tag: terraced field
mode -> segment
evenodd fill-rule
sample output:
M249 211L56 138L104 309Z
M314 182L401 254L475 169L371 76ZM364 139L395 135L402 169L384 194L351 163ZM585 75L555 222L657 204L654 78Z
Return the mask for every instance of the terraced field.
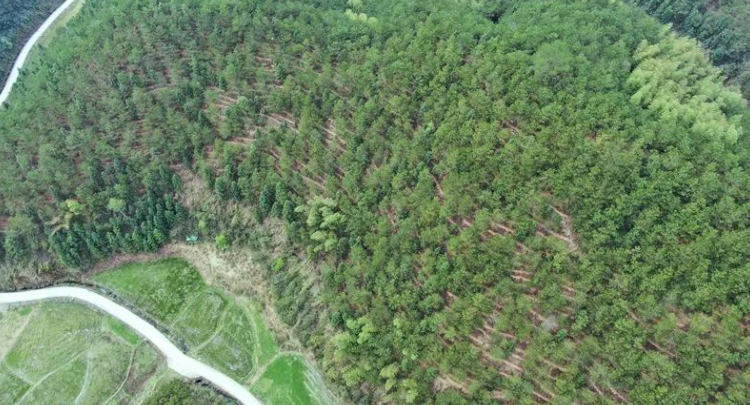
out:
M49 405L152 404L165 384L189 385L166 368L163 360L155 350L119 321L78 303L58 301L0 310L0 399L0 405ZM214 404L232 403L204 388L201 393ZM195 388L184 388L189 392Z
M267 405L327 405L336 403L319 375L304 359L299 353L282 351L265 323L259 305L247 298L234 296L216 288L206 285L196 270L182 259L166 259L148 263L129 264L96 276L92 281L114 292L122 301L142 310L165 330L169 331L174 339L182 341L187 348L189 355L216 368L245 385Z

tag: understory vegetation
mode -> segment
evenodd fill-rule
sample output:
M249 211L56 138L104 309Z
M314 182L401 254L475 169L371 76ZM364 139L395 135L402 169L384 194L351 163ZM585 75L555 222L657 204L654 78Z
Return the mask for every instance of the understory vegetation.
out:
M72 404L89 405L139 404L156 405L178 404L183 405L230 405L234 403L208 389L195 387L169 371L158 353L125 325L111 317L103 315L83 305L66 302L56 302L6 309L0 313L0 403L7 405L68 405ZM179 395L180 402L170 402L165 398L174 398Z
M267 405L336 405L322 380L299 353L280 349L272 333L265 324L259 304L244 298L228 294L217 288L207 286L197 271L183 259L165 259L152 262L128 264L100 274L93 279L96 284L105 287L131 306L143 311L185 346L189 355L219 370L247 387ZM180 387L167 389L164 398L179 398L190 393L186 389Z
M225 405L234 403L218 395L208 388L185 383L184 381L174 380L159 387L157 391L146 401L144 405Z
M4 83L17 56L20 52L27 39L37 28L64 0L4 0L0 5L0 82Z
M88 0L64 33L30 66L0 116L0 230L3 286L21 286L78 272L111 255L156 250L171 239L214 240L221 251L247 243L245 221L218 221L191 208L189 189L197 180L227 206L239 206L253 213L253 224L289 241L287 251L273 251L266 270L279 314L318 357L325 372L356 404L486 405L503 403L598 404L734 404L750 402L749 334L750 296L750 173L750 115L738 89L724 86L724 78L695 40L679 36L631 4L605 0L528 1L396 0L173 0ZM188 345L206 341L205 328L179 316L197 293L207 304L190 310L212 311L228 303L179 274L161 281L146 273L122 282L119 293L184 335ZM162 300L159 282L176 283L182 301ZM228 358L225 369L243 375L254 367ZM147 281L142 298L127 285Z

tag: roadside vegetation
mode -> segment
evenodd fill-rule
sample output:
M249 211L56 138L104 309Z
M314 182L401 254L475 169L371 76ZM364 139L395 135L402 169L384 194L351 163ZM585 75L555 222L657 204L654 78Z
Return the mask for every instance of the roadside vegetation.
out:
M7 405L72 405L132 404L165 405L175 403L163 402L165 387L176 387L182 391L180 405L231 404L232 402L208 389L199 389L170 372L157 352L123 324L116 320L77 303L57 301L30 306L5 308L0 315L0 403Z
M4 0L0 5L0 83L4 84L16 57L20 52L29 37L64 0Z
M38 63L38 59L41 58L44 53L47 46L58 36L63 33L67 26L68 22L78 14L82 8L86 0L76 0L73 4L68 7L52 24L41 37L34 48L31 51L24 66L28 66L34 63Z
M187 348L190 356L212 366L245 385L267 405L334 405L335 401L322 380L299 353L281 350L271 331L266 326L258 303L246 298L233 296L217 288L206 285L197 270L182 259L164 259L152 262L128 264L99 274L92 281L116 294L122 301L145 312Z
M215 394L211 389L193 384L187 384L183 381L179 380L173 380L160 386L146 401L143 405L228 405L233 404L233 402Z
M11 288L78 275L110 256L155 251L170 241L213 243L223 254L247 247L265 249L262 272L278 316L317 357L327 378L357 404L494 405L501 403L656 404L750 403L750 286L749 280L750 116L738 88L724 86L724 77L696 40L680 36L632 4L607 0L533 1L393 0L217 1L87 0L78 15L30 68L0 117L0 194L1 284ZM192 350L238 376L273 376L295 362L273 363L258 344L251 309L173 269L158 276L134 269L101 274L101 281L172 329ZM241 341L253 356L241 356L215 344L217 338ZM197 184L209 192L217 207L190 197ZM251 385L261 395L272 385L260 378ZM183 311L201 313L206 319L185 318Z

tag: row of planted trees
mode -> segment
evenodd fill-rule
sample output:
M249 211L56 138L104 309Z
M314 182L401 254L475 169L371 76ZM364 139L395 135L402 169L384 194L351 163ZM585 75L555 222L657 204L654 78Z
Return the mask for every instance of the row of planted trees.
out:
M750 291L744 282L747 184L742 99L726 87L696 43L675 36L629 5L598 1L501 3L392 1L238 2L233 0L168 2L88 0L81 16L26 74L22 87L0 118L0 151L8 164L0 174L0 215L6 264L27 262L81 268L117 252L152 251L171 238L202 232L226 246L237 233L203 224L180 204L190 192L181 184L191 170L224 205L248 207L258 228L283 221L289 240L269 263L268 275L280 315L319 356L328 375L357 403L482 404L511 403L741 403L745 400L747 335L738 324L748 311Z

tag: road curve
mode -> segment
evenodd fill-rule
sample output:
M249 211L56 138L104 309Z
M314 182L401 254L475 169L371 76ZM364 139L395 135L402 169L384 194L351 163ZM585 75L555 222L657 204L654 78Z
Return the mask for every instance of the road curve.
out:
M63 4L58 7L44 22L29 39L24 46L16 59L0 95L0 106L5 102L19 76L20 70L26 61L32 48L39 40L42 36L51 26L58 17L63 14L65 10L71 6L76 0L66 0Z
M0 293L0 305L20 304L53 299L73 299L85 302L111 315L128 325L149 341L166 357L169 368L181 375L191 379L202 378L210 382L227 394L235 398L243 405L264 405L240 384L217 370L182 353L171 341L152 325L124 307L102 296L84 288L72 287L53 287L44 289L13 293ZM24 46L16 59L0 95L0 106L6 101L32 49L44 34L52 25L76 0L65 0L44 22L29 39Z
M235 398L243 405L264 405L245 388L231 378L211 367L188 356L178 349L168 338L152 325L124 307L88 289L77 287L52 287L43 289L9 293L0 293L0 305L8 305L21 304L53 299L72 299L82 301L107 313L125 323L149 341L166 357L168 367L183 376L191 379L202 378L210 382L227 394Z

